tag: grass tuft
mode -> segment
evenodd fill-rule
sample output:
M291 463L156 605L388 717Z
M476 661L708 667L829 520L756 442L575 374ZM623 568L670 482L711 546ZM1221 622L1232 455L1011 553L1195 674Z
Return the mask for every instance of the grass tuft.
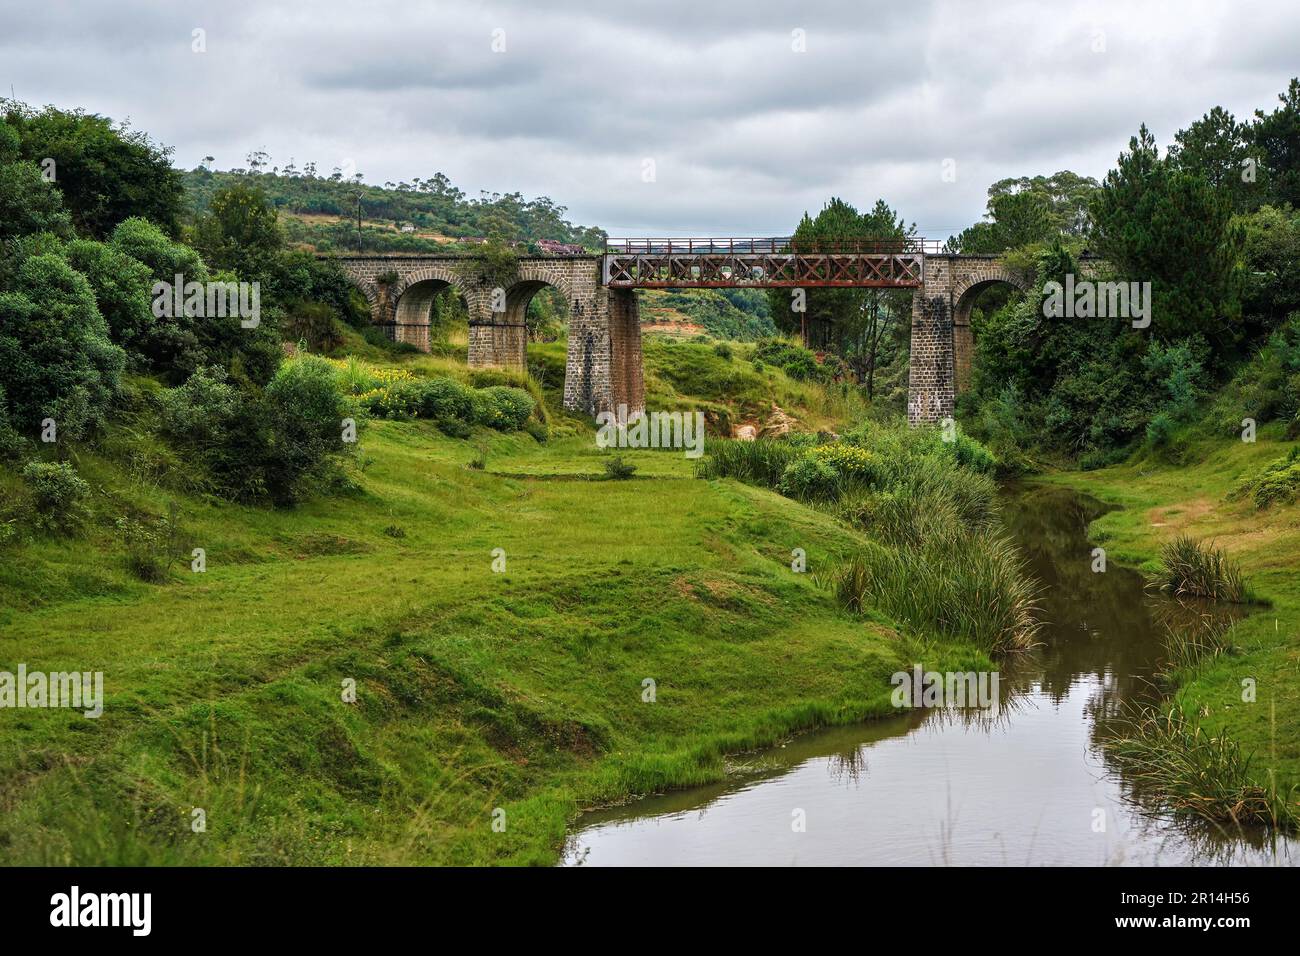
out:
M970 643L996 657L1031 649L1040 627L1038 601L1039 585L1028 573L1018 549L1004 536L987 530L971 534L951 524L945 530L929 535L921 546L892 547L874 544L867 546L818 581L832 590L843 607L858 614L875 608L925 634L936 633Z
M1216 824L1229 823L1235 825L1258 824L1289 828L1298 823L1295 787L1285 792L1275 784L1266 787L1253 781L1250 756L1225 734L1210 736L1175 704L1165 711L1147 708L1132 720L1127 734L1111 743L1110 750L1137 792L1155 801L1147 805L1155 813L1167 812L1177 817L1189 817Z
M1228 558L1222 550L1212 545L1198 542L1185 535L1181 535L1162 548L1161 556L1163 569L1158 578L1161 589L1178 597L1202 598L1229 603L1245 603L1249 597L1239 566Z

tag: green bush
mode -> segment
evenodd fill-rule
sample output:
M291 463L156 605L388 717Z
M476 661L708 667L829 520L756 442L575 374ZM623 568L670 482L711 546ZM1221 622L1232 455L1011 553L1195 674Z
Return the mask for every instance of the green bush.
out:
M845 481L871 485L880 482L881 470L873 454L864 448L844 442L834 442L813 447L808 453L811 457L833 468Z
M19 459L27 449L27 441L13 427L8 416L7 403L4 389L0 386L0 461L11 461Z
M488 388L476 390L473 394L475 420L480 424L502 431L514 431L522 429L525 423L535 410L535 401L528 393L516 388L505 386L493 386Z
M91 489L68 462L50 462L32 461L23 467L22 476L31 494L34 523L39 529L53 533L68 533L76 529L89 514L85 504Z
M447 420L455 420L469 424L474 420L475 407L473 390L450 378L440 378L423 381L419 409L420 416L440 423Z
M1165 449L1172 444L1177 426L1172 416L1165 412L1160 412L1153 417L1146 427L1146 441L1153 449Z
M1261 424L1276 420L1292 421L1300 412L1300 313L1293 313L1284 324L1274 331L1262 349L1246 364L1242 366L1216 402L1210 417L1217 431L1227 434L1239 433L1242 418L1252 418Z
M1263 509L1277 503L1293 503L1300 492L1300 447L1295 447L1285 456L1266 465L1254 475L1242 481L1228 497L1235 500L1248 494L1252 496L1257 508Z
M265 394L274 426L270 452L264 460L268 490L276 503L289 503L310 496L314 483L325 484L337 477L335 466L340 458L351 453L355 446L342 442L343 420L354 417L356 413L350 401L335 388L333 367L318 357L308 356L284 363L268 385Z
M338 393L334 368L318 357L306 356L285 362L262 394L230 384L223 369L211 368L198 371L181 387L162 391L158 399L163 433L202 467L203 474L191 483L227 499L252 502L268 500L276 504L290 504L333 487L341 480L340 463L353 453L355 446L343 441L343 420L357 415L348 398Z
M416 417L419 413L426 384L420 380L399 380L366 396L363 400L364 405L371 414L379 417L398 420L403 420Z
M979 474L990 475L995 474L999 469L999 461L988 448L972 437L958 431L951 440L944 443L959 466L965 469Z
M779 488L783 495L805 501L832 501L839 497L844 484L843 476L836 468L817 457L810 455L798 459L787 466L782 475Z
M11 422L21 434L35 435L46 417L54 419L60 438L81 439L102 426L111 403L119 392L126 354L109 339L109 330L99 310L90 284L61 257L49 253L27 257L18 267L11 291L0 292L0 387L8 398Z
M153 278L149 267L131 257L113 244L80 239L68 243L62 254L73 267L88 279L113 341L127 352L134 368L160 367L176 361L180 354L195 347L197 340L183 328L190 321L182 317L176 319L156 318L151 310Z
M218 366L200 368L180 387L162 390L158 395L159 419L164 432L195 446L207 446L221 443L225 437L225 430L238 413L241 397L237 389L228 383L226 371Z
M797 380L816 380L822 378L822 371L812 351L781 339L772 338L759 341L755 350L755 357L763 362L781 367L788 376Z
M604 467L607 478L614 480L624 480L629 479L633 476L637 469L636 465L624 461L621 456L616 455L606 461Z

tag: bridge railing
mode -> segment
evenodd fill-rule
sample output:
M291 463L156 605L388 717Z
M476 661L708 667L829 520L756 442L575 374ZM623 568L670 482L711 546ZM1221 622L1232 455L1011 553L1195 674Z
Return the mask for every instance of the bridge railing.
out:
M920 238L867 238L836 240L805 240L787 237L735 238L611 238L606 240L606 255L691 255L818 254L822 255L879 254L936 254L942 251L942 242Z

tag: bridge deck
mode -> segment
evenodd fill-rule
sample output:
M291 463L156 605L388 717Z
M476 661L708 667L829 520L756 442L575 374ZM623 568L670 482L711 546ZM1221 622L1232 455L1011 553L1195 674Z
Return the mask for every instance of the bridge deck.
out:
M914 288L922 286L926 251L938 251L938 243L915 238L862 239L806 242L787 237L764 238L684 239L612 239L607 242L602 271L602 284L613 288L844 287Z

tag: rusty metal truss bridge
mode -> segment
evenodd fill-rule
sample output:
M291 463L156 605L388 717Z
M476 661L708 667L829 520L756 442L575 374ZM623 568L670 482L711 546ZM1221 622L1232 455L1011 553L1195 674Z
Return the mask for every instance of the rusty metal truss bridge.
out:
M845 287L880 288L917 288L923 284L925 254L940 252L940 243L916 238L898 239L803 242L789 238L608 239L602 265L602 284L612 288Z

